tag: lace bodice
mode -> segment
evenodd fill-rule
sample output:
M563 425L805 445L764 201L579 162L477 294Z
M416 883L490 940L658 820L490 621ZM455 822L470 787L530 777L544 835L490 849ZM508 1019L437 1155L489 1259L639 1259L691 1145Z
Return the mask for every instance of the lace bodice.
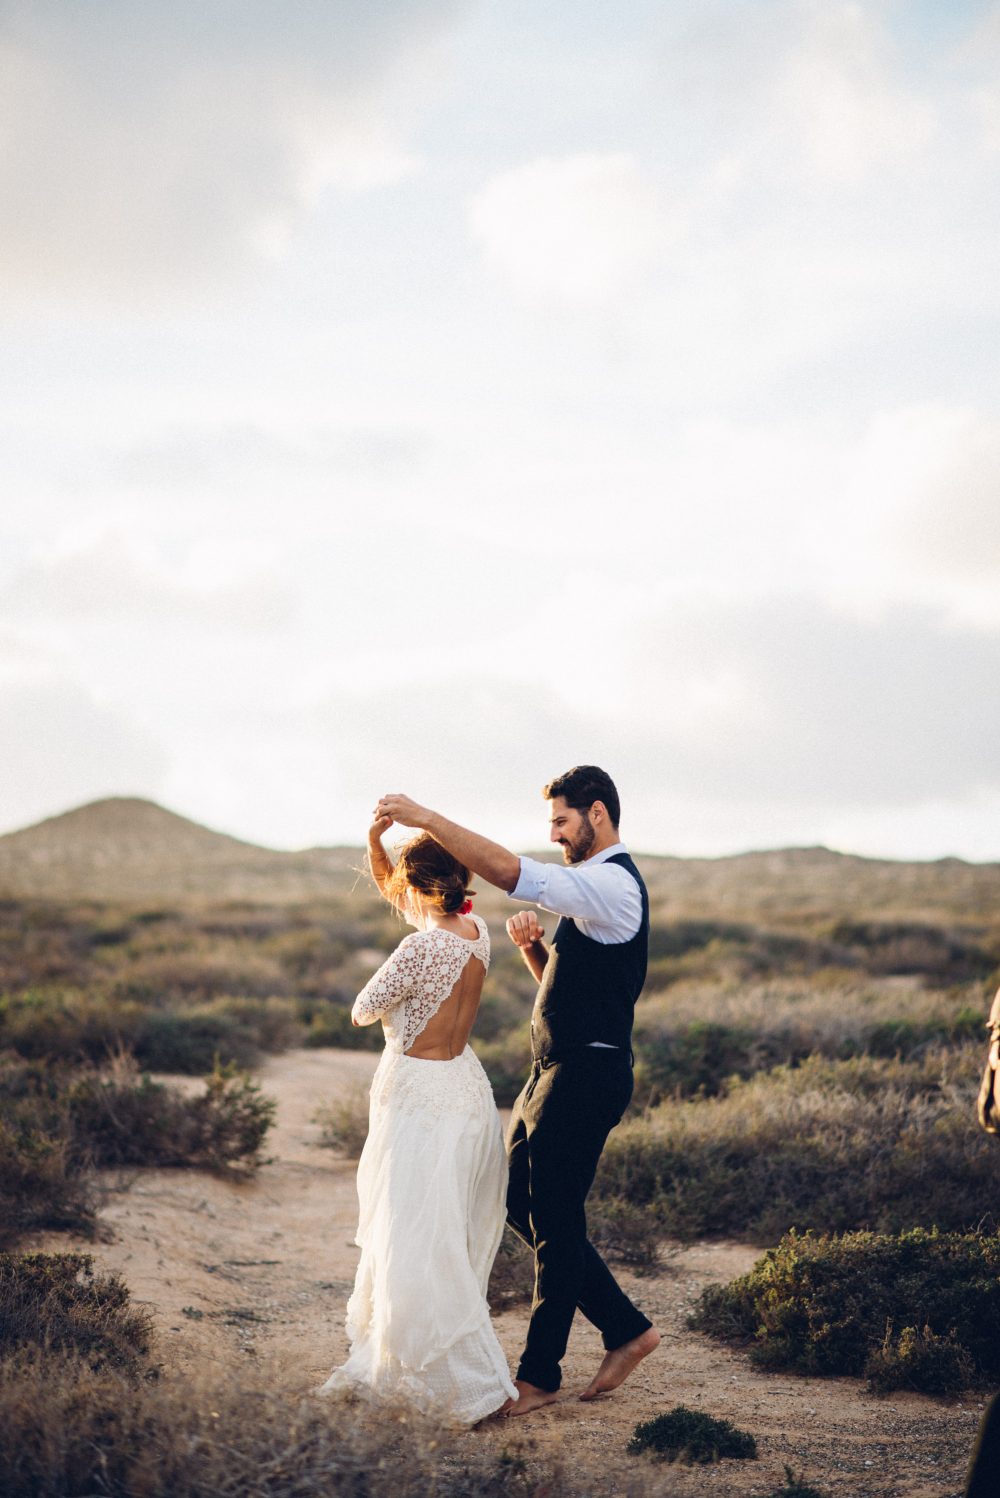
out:
M409 934L376 972L358 995L352 1009L352 1019L361 1026L382 1019L387 1048L403 1052L408 1050L452 991L469 959L477 957L488 970L490 953L490 940L485 922L477 915L472 916L480 935L472 942L451 932L437 927Z

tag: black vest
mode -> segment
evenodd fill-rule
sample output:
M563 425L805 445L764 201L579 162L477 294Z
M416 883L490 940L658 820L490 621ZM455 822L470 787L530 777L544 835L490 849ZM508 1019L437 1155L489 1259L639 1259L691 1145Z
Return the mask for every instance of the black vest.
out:
M584 935L571 918L561 917L551 942L550 951L536 998L532 1018L532 1051L535 1059L558 1059L564 1052L582 1049L596 1041L617 1047L629 1054L634 1008L646 977L649 931L649 905L647 889L630 855L620 852L605 861L623 866L639 885L642 901L642 918L638 932L626 942L604 945Z

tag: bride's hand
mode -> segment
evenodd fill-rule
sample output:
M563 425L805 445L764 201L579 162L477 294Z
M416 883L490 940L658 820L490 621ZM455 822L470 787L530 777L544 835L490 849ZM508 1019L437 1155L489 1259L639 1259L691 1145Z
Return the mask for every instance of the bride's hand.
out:
M373 814L373 819L368 832L369 841L380 841L383 835L393 824L393 818L386 813L379 812L378 808Z
M541 940L544 936L544 930L540 925L535 911L520 911L506 920L506 930L511 940L520 948L528 947Z
M420 805L407 796L400 794L388 794L380 798L376 808L376 815L384 815L397 822L409 827L423 828L426 824L425 820L430 814L427 808Z

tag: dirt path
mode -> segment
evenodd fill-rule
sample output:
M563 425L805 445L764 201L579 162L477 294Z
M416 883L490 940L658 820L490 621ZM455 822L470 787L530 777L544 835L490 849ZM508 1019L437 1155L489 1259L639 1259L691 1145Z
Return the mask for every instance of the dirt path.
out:
M137 1300L154 1311L163 1361L172 1368L230 1366L250 1357L262 1359L296 1391L314 1387L347 1353L343 1314L357 1259L354 1166L319 1147L315 1109L347 1088L366 1086L377 1058L365 1052L297 1051L269 1060L260 1073L265 1091L278 1101L277 1123L270 1140L271 1160L251 1182L229 1182L195 1171L142 1171L109 1197L101 1214L112 1240L89 1247L101 1267L121 1272ZM705 1284L731 1278L749 1267L757 1253L741 1245L705 1243L669 1255L666 1272L648 1280L622 1275L623 1282L665 1335L661 1347L617 1394L588 1407L572 1397L588 1380L602 1353L597 1333L579 1317L565 1367L565 1398L530 1420L487 1424L460 1439L504 1449L515 1440L606 1475L609 1493L614 1493L636 1460L623 1452L634 1424L681 1403L732 1420L758 1437L760 1460L670 1472L669 1492L733 1498L770 1493L782 1480L784 1464L828 1494L872 1498L944 1498L961 1493L966 1460L982 1407L979 1399L959 1404L909 1395L876 1401L854 1380L813 1380L755 1373L745 1359L686 1329L685 1316ZM513 1366L520 1348L526 1313L517 1309L497 1319L498 1334ZM64 1235L48 1235L33 1245L52 1252L70 1247Z

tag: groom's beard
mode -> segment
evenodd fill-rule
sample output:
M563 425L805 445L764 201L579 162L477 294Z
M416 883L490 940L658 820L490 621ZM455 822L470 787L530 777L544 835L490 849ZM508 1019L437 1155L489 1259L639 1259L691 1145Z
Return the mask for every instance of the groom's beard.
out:
M564 862L568 864L578 864L587 858L592 848L596 838L596 833L587 813L581 813L582 824L579 834L575 840L566 839L562 840Z

